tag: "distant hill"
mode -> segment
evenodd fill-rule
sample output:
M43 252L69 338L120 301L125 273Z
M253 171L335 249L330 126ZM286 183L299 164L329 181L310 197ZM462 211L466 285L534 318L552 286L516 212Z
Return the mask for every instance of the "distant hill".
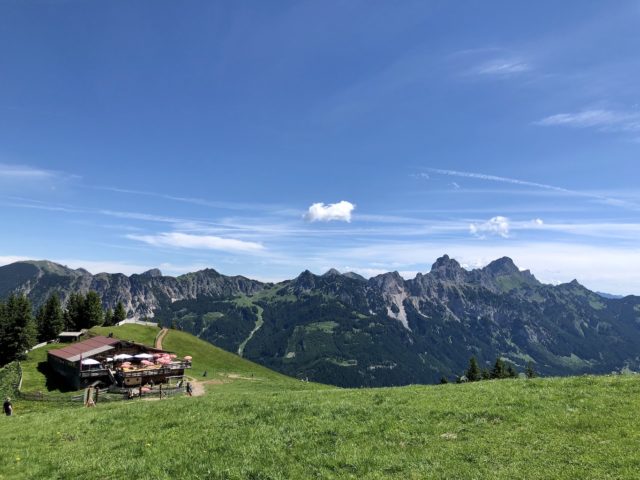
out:
M620 299L625 297L623 295L619 295L602 292L595 292L599 295L604 298L611 299Z
M84 270L74 270L49 262L20 262L0 268L0 298L12 292L24 292L38 305L52 292L58 292L64 300L72 291L98 290L106 307L122 301L131 316L153 316L158 322L188 331L209 342L288 375L341 386L377 386L437 382L443 374L451 378L465 369L470 356L476 356L482 368L501 356L521 368L530 360L543 375L563 375L640 368L640 297L606 298L589 290L575 281L555 286L540 283L529 271L522 271L506 256L480 269L468 271L446 255L436 260L430 272L405 281L396 271L368 279L332 270L321 276L305 271L294 279L275 284L258 282L241 276L229 277L210 269L170 278L155 270L140 275L104 274L91 275Z

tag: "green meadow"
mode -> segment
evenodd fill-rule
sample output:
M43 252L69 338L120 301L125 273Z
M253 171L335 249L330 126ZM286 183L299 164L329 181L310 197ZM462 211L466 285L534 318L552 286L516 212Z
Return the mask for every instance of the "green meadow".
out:
M335 478L356 479L427 479L604 479L637 478L640 467L640 379L635 375L486 381L468 384L371 389L339 389L290 379L228 353L187 334L172 330L165 338L164 347L181 355L192 354L195 364L189 375L204 385L205 394L198 397L178 397L153 401L138 400L104 403L91 410L70 402L32 402L18 399L14 403L16 416L0 421L0 479L127 479L307 479ZM35 350L23 365L29 388L48 389L36 366L43 353ZM153 340L158 330L136 326L111 328L115 335L132 340ZM13 373L0 371L0 378L14 378ZM66 395L51 385L50 395Z

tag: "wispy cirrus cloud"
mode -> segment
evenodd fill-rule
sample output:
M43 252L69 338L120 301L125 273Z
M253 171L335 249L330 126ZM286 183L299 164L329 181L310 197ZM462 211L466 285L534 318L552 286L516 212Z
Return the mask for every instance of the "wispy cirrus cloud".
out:
M264 251L265 247L261 243L241 240L210 235L197 235L180 232L164 232L159 234L149 235L128 234L126 237L132 240L140 241L152 246L161 247L167 247L204 250L212 250L236 253L258 253Z
M419 178L430 179L432 174L488 181L529 187L556 192L562 194L591 199L610 206L634 210L640 210L640 204L636 202L597 193L585 192L569 189L553 185L501 176L480 173L434 168L425 168L426 173L411 175L415 178Z
M6 178L15 180L24 179L41 179L52 178L56 176L54 172L46 170L23 165L16 165L0 163L0 178Z
M81 178L77 175L69 174L64 172L52 170L20 164L0 163L0 181L11 182L21 184L28 182L57 181L76 179Z
M452 170L447 169L427 168L427 172L443 175L464 178L483 180L531 187L567 193L573 193L573 191L568 189L552 185L534 182L512 178L487 174L462 171ZM427 173L425 174L414 174L414 177L420 177L428 179L432 177Z
M220 201L206 199L193 197L187 197L156 192L128 189L110 186L105 186L96 185L86 187L88 188L110 192L159 198L172 201L219 209L236 210L245 210L262 211L279 212L286 211L286 208L280 205L256 203Z
M496 76L510 76L531 71L533 69L531 65L524 61L516 59L496 59L482 64L477 67L472 72L479 75Z
M576 112L555 114L534 122L534 125L543 126L560 126L578 128L596 128L605 131L624 131L635 132L640 131L640 113L632 112L625 112L601 109L589 109Z

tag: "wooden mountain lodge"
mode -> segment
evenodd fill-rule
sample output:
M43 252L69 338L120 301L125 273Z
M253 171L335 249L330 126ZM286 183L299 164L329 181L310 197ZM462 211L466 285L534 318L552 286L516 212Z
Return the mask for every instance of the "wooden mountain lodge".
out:
M124 340L102 336L96 336L86 340L75 342L63 348L50 350L48 354L48 363L51 369L63 378L68 385L78 389L99 381L106 385L116 385L124 388L141 386L147 384L160 384L177 377L184 377L184 370L191 367L191 356L180 359L175 355L163 350Z

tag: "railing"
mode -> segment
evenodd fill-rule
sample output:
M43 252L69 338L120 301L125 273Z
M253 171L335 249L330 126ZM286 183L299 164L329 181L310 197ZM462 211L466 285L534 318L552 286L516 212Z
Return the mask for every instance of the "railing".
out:
M79 372L80 377L83 378L91 378L104 376L108 376L110 374L109 373L108 369L92 369L90 370L83 370Z
M156 369L140 370L128 371L117 371L122 374L124 378L140 377L149 376L172 374L177 370L183 370L187 368L191 368L191 363L185 362L178 363L170 365Z

